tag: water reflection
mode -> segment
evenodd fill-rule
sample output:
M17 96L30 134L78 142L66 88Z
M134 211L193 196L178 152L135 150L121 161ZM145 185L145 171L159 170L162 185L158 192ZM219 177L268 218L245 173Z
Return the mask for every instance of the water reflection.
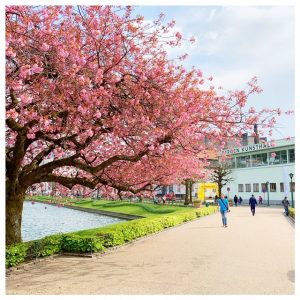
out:
M105 226L111 224L120 222L125 220L118 218L80 211L63 207L59 207L35 202L34 204L25 200L24 204L22 222L22 237L23 241L27 241L41 238L48 235L58 233L64 233Z

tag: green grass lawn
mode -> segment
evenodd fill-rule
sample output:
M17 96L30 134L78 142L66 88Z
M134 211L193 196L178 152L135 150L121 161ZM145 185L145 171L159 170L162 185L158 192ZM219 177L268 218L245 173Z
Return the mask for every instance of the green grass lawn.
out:
M135 202L119 201L102 200L84 199L58 198L54 198L50 196L33 196L32 200L40 202L44 202L51 201L57 203L63 203L68 204L72 203L73 206L114 212L127 214L145 217L158 216L180 212L186 212L190 211L194 209L193 207L189 207L174 205L166 205L158 204L158 205Z

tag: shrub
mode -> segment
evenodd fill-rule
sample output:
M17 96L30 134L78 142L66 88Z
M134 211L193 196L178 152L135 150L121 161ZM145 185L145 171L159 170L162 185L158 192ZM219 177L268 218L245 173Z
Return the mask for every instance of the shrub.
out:
M102 243L103 243L102 239L95 237L85 237L79 236L75 234L70 234L68 235L64 235L63 239L62 240L62 247L61 247L63 251L78 253L92 252L96 252L104 250L105 248Z
M59 234L60 235L54 235L48 236L39 240L31 241L27 243L28 245L27 256L39 257L43 257L52 255L53 254L58 253L61 251L61 247L62 239L63 235Z
M51 235L53 236L48 236L42 239L38 240L11 245L6 248L6 266L8 267L15 266L20 263L24 262L24 261L39 257L43 257L48 256L61 252L61 247L62 235Z
M291 217L291 218L295 219L295 208L290 208L289 206L289 214Z
M15 266L25 261L26 253L27 253L28 245L24 243L21 243L17 244L11 245L6 248L6 267L10 267Z

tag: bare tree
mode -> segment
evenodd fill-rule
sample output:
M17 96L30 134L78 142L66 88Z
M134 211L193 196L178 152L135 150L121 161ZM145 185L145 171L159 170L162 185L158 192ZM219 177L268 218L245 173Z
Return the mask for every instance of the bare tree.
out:
M218 194L220 197L222 188L228 183L234 180L230 175L232 172L233 171L229 168L228 164L224 163L223 164L219 162L211 167L212 172L211 177L212 182L217 183L218 185Z

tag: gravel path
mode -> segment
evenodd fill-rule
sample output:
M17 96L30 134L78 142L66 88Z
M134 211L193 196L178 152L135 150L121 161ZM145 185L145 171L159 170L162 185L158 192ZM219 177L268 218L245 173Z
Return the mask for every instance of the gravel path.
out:
M256 216L252 216L248 207L233 207L229 215L228 228L222 228L221 223L221 217L219 213L204 217L112 250L103 255L87 258L59 256L41 261L36 264L30 264L8 273L6 277L6 294L13 294L191 294L205 295L210 294L294 294L294 224L283 215L283 209L275 208L257 208Z

